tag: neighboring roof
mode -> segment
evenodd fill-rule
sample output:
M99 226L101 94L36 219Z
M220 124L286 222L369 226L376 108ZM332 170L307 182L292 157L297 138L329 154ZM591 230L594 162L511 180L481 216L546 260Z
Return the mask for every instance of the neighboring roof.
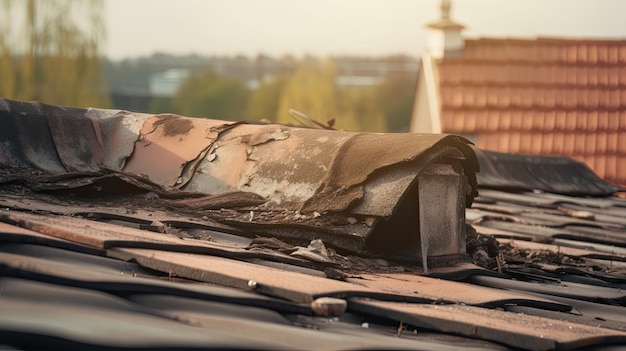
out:
M626 185L626 40L563 39L559 38L513 39L482 38L465 40L465 47L462 54L444 58L435 64L439 81L435 88L439 93L442 132L476 136L477 145L484 149L502 152L551 155L565 155L585 163L604 179L618 185Z
M261 350L415 350L529 350L568 349L612 350L626 342L626 200L610 197L587 197L611 186L589 176L581 165L563 160L508 156L487 152L451 153L460 160L478 160L482 168L489 168L490 188L481 187L472 208L467 210L468 235L467 248L472 260L432 269L426 276L420 266L388 256L332 250L332 242L312 240L303 245L278 238L258 218L271 209L259 209L258 198L230 191L238 195L193 197L178 188L172 168L184 175L188 168L164 156L183 158L199 139L185 126L214 125L219 122L178 118L168 131L188 131L185 137L154 139L163 125L148 122L153 117L125 112L112 114L127 122L118 123L103 110L89 110L99 118L77 118L84 110L25 103L4 102L0 123L11 128L0 131L0 345L9 349L142 350L256 349ZM372 166L348 161L346 156L366 158L374 140L367 133L358 138L347 138L336 152L346 175ZM253 140L256 134L235 132L268 126L235 124L216 138L224 150L214 158L236 166L235 156L242 134ZM109 165L142 165L169 187L126 172L90 169L92 156ZM560 178L551 175L564 169L591 181L574 183L578 197L544 193L541 189L563 189ZM510 164L543 165L511 180L516 189L507 185L499 163L503 158ZM282 230L294 233L310 232L315 227L289 221L303 214L291 212L282 221ZM317 214L335 228L343 228L349 220L328 212ZM282 143L278 137L314 131L287 128L266 143ZM392 158L382 151L367 159L374 166ZM330 141L346 132L318 131ZM405 168L389 166L387 176L403 174ZM247 221L219 221L239 214ZM129 154L123 146L135 139ZM345 185L344 177L336 176L333 181ZM384 233L393 241L394 227ZM90 144L89 128L97 132ZM158 144L161 152L147 153ZM137 155L152 155L141 162ZM246 148L243 156L257 152Z

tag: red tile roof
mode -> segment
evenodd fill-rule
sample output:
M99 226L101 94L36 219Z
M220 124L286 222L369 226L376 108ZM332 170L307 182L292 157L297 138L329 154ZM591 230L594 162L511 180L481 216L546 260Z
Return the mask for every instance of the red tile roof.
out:
M478 146L492 151L569 156L585 163L607 181L626 186L626 40L584 40L540 38L536 39L481 39L467 40L463 56L444 58L438 65L440 92L442 133L476 134Z

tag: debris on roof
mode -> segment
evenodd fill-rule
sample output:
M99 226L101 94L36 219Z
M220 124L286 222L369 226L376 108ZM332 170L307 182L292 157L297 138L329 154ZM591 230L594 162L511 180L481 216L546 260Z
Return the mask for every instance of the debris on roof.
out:
M104 110L71 108L0 100L0 130L0 310L0 346L15 349L255 349L360 350L371 349L486 350L611 349L626 342L626 221L626 200L609 195L614 189L572 161L508 155L473 150L464 139L455 136L353 133Z

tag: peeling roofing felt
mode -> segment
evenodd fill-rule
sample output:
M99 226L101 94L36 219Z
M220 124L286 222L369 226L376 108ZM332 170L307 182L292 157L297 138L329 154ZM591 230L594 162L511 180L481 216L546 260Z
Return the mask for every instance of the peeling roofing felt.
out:
M476 191L475 173L479 165L467 142L457 136L400 134L396 135L354 133L294 128L277 125L259 125L165 115L150 116L122 111L66 108L41 104L2 100L1 119L5 128L1 131L3 160L14 168L10 176L25 182L32 177L20 176L20 170L34 168L41 171L64 172L67 179L47 181L51 187L71 188L102 187L102 182L124 182L148 191L158 188L158 195L172 198L191 191L195 198L190 201L170 201L169 206L209 209L227 208L229 204L256 206L256 214L217 213L221 220L244 226L254 219L255 227L267 226L270 232L274 223L283 223L296 212L296 220L289 221L340 247L352 251L363 251L369 236L378 237L377 228L381 217L391 221L411 199L404 195L414 187L417 175L431 164L446 163L458 168L469 180L468 198L470 202ZM327 211L339 213L333 222L347 222L341 227L318 215ZM280 231L276 235L291 236L290 231ZM407 228L394 235L406 235Z
M353 133L92 109L82 109L0 100L0 347L12 349L132 349L389 350L536 350L563 349L614 350L626 343L626 200L611 195L619 189L603 182L582 164L567 159L493 153L472 149L463 139L456 136ZM392 242L406 228L376 225L393 217L417 216L407 210L416 178L431 164L450 164L468 179L467 259L430 269L427 275L418 262L373 250L366 243L372 234Z

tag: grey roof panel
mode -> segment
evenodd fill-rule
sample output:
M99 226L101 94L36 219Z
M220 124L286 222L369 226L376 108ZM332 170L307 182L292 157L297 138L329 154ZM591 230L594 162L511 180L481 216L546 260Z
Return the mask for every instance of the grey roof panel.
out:
M514 154L483 150L475 148L481 170L477 177L479 185L484 188L503 189L511 191L532 191L536 189L551 193L577 196L608 196L620 190L619 188L602 180L590 169L585 164L566 157Z
M252 348L265 349L288 349L272 341L251 340L243 335L234 339L232 334L217 331L209 333L205 330L197 328L158 314L155 310L147 309L118 297L91 290L57 286L36 282L27 282L15 280L3 280L3 297L0 302L3 312L0 316L0 332L5 342L11 342L21 334L54 337L92 346L132 348L144 347L163 348L185 347L189 348L236 349ZM167 334L162 332L168 330Z
M606 287L594 286L586 284L557 282L531 282L484 276L472 276L467 281L477 284L494 288L543 293L544 294L572 298L585 301L595 301L610 304L622 305L626 304L626 291Z
M216 301L224 301L238 304L269 307L281 311L304 313L311 313L309 306L301 306L282 300L273 299L265 296L244 291L202 284L177 284L168 280L168 276L158 275L147 273L146 269L138 265L108 258L92 257L77 253L66 252L50 248L40 248L21 245L2 245L0 255L0 272L5 276L28 278L51 283L119 294L132 293L158 293L199 298ZM84 259L83 265L76 263Z

